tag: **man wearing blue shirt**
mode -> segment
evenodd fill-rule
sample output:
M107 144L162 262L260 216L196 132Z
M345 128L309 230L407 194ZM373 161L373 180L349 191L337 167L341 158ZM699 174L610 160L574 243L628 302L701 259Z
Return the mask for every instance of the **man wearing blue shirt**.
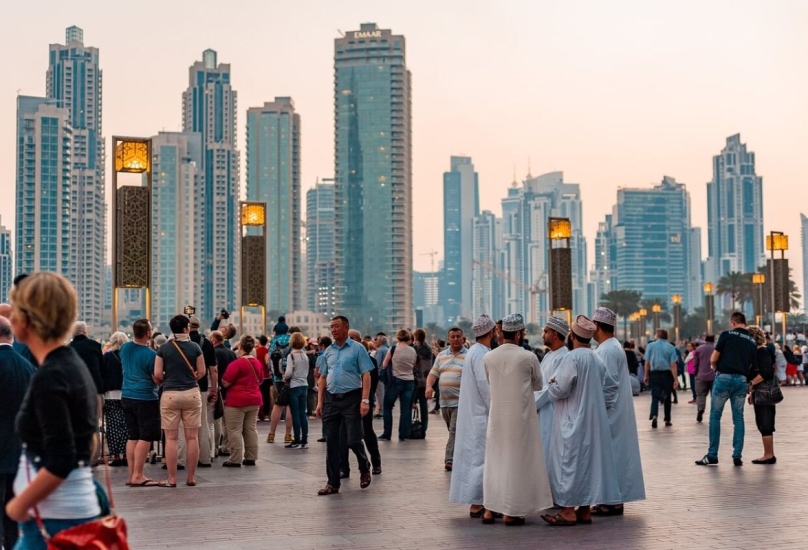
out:
M664 405L664 418L666 426L671 426L671 394L678 387L677 376L678 372L677 365L677 355L674 346L667 341L668 335L667 330L659 328L656 332L656 339L646 347L645 356L645 384L651 386L652 400L650 415L652 422L652 428L657 428L658 406L661 401Z
M362 418L369 413L370 405L371 372L374 366L364 346L349 338L349 320L343 316L336 316L331 320L330 328L334 343L324 350L320 360L319 374L317 416L322 418L326 435L327 469L328 484L317 493L322 496L339 493L340 484L340 428L345 425L348 446L358 458L360 473L360 488L366 488L371 483L371 465L366 455L363 440Z

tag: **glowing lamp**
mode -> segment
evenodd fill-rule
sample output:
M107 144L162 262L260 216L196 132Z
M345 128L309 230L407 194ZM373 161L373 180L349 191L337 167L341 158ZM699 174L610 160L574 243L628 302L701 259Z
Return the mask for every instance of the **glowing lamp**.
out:
M115 168L116 172L131 173L142 173L148 171L150 168L149 149L147 141L123 140L117 144L115 152Z

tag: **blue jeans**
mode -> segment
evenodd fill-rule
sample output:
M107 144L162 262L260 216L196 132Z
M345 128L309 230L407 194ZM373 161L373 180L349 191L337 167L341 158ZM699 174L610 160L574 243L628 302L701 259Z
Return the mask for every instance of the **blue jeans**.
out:
M383 413L383 419L384 429L382 437L391 438L392 430L392 414L393 406L397 398L400 398L400 406L399 439L408 439L411 426L412 418L412 399L414 391L414 380L404 380L393 377L392 382L387 385L385 389Z
M47 544L40 532L34 519L19 524L21 533L13 550L47 550ZM44 526L49 535L53 536L57 533L72 527L93 521L97 517L65 520L49 519L43 519Z
M307 411L308 386L301 386L290 389L290 404L292 415L295 442L307 442L308 436L308 420L306 415Z
M733 439L733 459L741 459L743 450L745 429L743 413L747 395L747 381L745 376L734 374L724 374L718 373L715 377L712 390L709 432L709 442L708 457L717 459L720 440L720 424L725 403L730 400L734 428Z

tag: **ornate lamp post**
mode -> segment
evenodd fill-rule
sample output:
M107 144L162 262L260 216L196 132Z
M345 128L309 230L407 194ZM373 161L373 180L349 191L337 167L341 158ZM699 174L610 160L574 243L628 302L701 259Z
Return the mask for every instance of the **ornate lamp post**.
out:
M638 312L639 316L640 334L640 340L643 341L642 339L645 338L644 345L647 345L648 341L647 333L647 318L648 312L646 308L641 308Z
M788 236L781 232L771 231L766 238L766 249L771 252L768 268L770 280L772 308L772 341L776 341L776 315L779 311L782 315L782 323L783 345L785 345L785 336L787 325L787 314L790 310L789 279L788 261L783 255L788 249ZM780 257L776 258L776 252L780 252Z
M112 158L112 228L113 232L112 261L112 299L111 332L118 330L118 290L122 288L145 288L145 316L151 320L152 244L151 226L152 222L152 198L151 139L112 136L112 147L114 154ZM128 185L118 186L118 173L144 174L144 185Z
M240 333L244 332L243 323L245 307L257 307L261 308L262 334L266 334L266 290L267 286L266 275L267 235L266 204L261 202L240 202L241 264L241 294L240 317Z
M675 341L678 342L680 341L681 315L681 308L682 296L679 294L674 294L671 299L673 304L674 323Z
M660 318L661 308L660 304L653 304L652 308L653 316L653 329L655 335L656 331L660 328Z
M764 286L766 279L765 275L761 273L755 273L752 275L753 291L753 301L755 313L755 321L756 325L761 326L765 315Z
M571 222L569 218L560 218L550 217L548 221L549 270L549 312L552 317L554 311L564 311L570 324L572 323L571 312L573 306L571 248Z
M706 328L707 334L712 334L713 330L714 306L714 297L713 293L714 289L714 285L708 282L703 285L703 289L705 294L704 299L705 306Z

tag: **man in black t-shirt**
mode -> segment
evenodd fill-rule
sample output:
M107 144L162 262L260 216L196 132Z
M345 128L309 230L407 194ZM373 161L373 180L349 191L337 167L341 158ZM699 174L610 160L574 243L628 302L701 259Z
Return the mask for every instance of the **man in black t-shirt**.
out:
M696 461L696 465L713 465L718 463L718 453L721 417L725 403L729 400L732 412L734 430L733 437L733 461L736 466L741 466L745 427L743 414L747 393L747 376L756 351L757 346L754 339L746 329L746 318L742 312L734 312L730 318L731 329L721 333L710 359L710 367L717 372L712 390L709 430L709 446L707 454L701 459Z

